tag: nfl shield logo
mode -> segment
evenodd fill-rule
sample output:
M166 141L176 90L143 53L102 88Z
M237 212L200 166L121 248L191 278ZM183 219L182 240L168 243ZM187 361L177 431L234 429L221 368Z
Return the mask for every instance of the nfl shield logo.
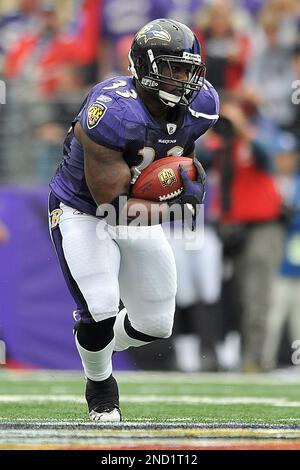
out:
M164 168L163 170L158 173L158 177L162 186L170 186L177 181L177 179L174 170L171 168Z

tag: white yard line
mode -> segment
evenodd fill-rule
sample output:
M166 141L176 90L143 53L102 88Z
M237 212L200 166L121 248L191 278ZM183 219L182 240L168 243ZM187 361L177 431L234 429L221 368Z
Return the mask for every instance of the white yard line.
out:
M185 423L188 421L190 426L237 426L235 427L244 426L249 426L253 425L258 426L281 426L285 427L285 424L265 424L265 420L262 420L262 423L258 424L260 418L256 418L255 423L243 422L239 421L233 422L224 421L220 418L217 422L212 418L206 418L201 422L196 422L190 417L186 417L184 418L167 418L162 422L157 421L153 418L147 418L147 421L143 418L135 418L134 421L122 421L121 425L134 425L139 424L140 421L142 425L151 424L160 426L166 424L171 426L175 423L181 422ZM42 420L39 418L14 418L13 420L10 418L0 418L0 424L7 423L36 423L46 425L72 425L76 424L85 425L93 425L93 421L84 420L80 418L62 418L58 419L54 418L50 420ZM286 423L284 422L288 421L300 422L300 418L282 418L275 421ZM99 423L95 423L96 426Z
M121 402L134 403L164 403L192 405L198 404L217 405L265 405L279 407L300 407L300 401L290 401L283 397L278 398L258 397L220 397L198 396L178 396L146 395L142 396L138 395L123 395L121 398ZM34 395L22 394L14 395L0 395L0 403L39 403L52 402L56 403L61 402L67 402L79 404L85 404L85 400L83 396L65 394L57 395L36 394Z
M115 375L120 383L137 383L144 382L149 383L160 382L168 384L171 382L175 383L216 384L241 384L276 385L284 385L292 383L296 384L300 383L300 367L294 367L287 371L286 370L276 371L266 374L251 374L229 373L202 373L190 374L175 372L168 372L123 371L125 372L117 371ZM81 372L71 371L44 370L38 371L20 371L0 370L0 380L5 380L13 382L26 381L46 382L51 381L53 385L57 382L79 382L83 380L83 375Z
M119 423L102 423L89 421L87 416L86 419L59 419L43 420L36 418L0 419L0 442L2 436L8 435L20 432L28 433L35 432L48 432L53 431L55 433L67 432L77 433L98 431L100 426L103 432L108 433L113 430L117 430L125 434L129 432L140 434L139 433L148 429L157 432L161 431L164 432L175 430L179 433L186 431L205 433L205 431L212 433L237 432L239 429L241 433L249 432L254 433L262 433L266 432L281 435L295 435L300 437L299 419L296 425L293 418L287 418L283 424L266 423L264 419L260 421L258 417L255 422L231 422L219 420L205 419L200 422L194 422L189 418L171 419L169 418L163 421L155 421L151 419L145 420L139 417L133 421L126 420Z

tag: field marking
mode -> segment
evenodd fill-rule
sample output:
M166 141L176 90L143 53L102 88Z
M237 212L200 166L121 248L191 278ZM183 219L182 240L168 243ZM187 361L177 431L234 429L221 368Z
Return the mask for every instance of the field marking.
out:
M89 421L87 417L86 421L81 419L65 420L44 420L33 418L30 419L0 420L0 430L10 430L14 431L19 430L33 430L37 429L42 430L66 430L70 429L79 431L84 430L98 430L100 426L102 430L110 430L114 429L123 430L175 430L173 429L182 430L235 430L272 431L276 432L281 431L286 431L299 432L300 428L300 424L276 424L236 422L224 422L218 421L208 423L206 422L177 422L171 419L161 422L157 422L149 420L122 421L121 423L102 423Z
M278 419L276 423L268 423L258 418L253 422L246 422L238 421L232 422L221 419L217 421L207 417L200 422L195 421L190 417L183 417L181 418L167 418L163 421L157 421L151 418L135 418L134 421L124 419L123 423L101 424L101 428L121 427L133 429L155 428L159 429L174 428L182 428L186 429L193 428L216 429L216 428L229 429L264 429L287 430L300 430L300 418L294 418ZM61 429L71 427L77 430L82 429L97 428L100 423L92 422L86 416L86 419L78 418L62 418L58 419L54 418L46 420L41 420L41 418L9 418L0 418L0 429L34 429L35 427L42 428L52 428Z
M121 398L121 403L164 403L192 405L198 404L217 405L262 405L280 407L300 407L300 401L289 401L285 398L257 397L226 397L190 396L186 395L180 396L146 395L142 396L138 395L123 395ZM38 394L34 395L30 394L6 395L0 395L0 403L41 403L50 402L59 403L68 402L78 404L86 404L84 397L77 395L54 395Z
M173 442L161 444L145 443L146 444L132 442L128 443L108 444L94 444L85 443L83 444L74 443L62 444L41 444L37 443L33 444L18 443L0 444L0 450L76 450L111 451L120 450L125 451L148 450L161 451L170 450L179 452L187 450L193 451L198 450L300 450L300 441L286 442L274 441L250 442L244 441L242 444L239 440L232 442L224 441L213 442L197 441L196 440L177 444Z
M279 425L228 423L207 424L203 423L168 423L132 422L112 423L80 422L76 420L51 422L53 421L22 420L23 422L14 420L7 422L0 421L0 449L24 449L28 448L43 449L103 449L107 450L118 449L171 449L175 450L213 448L242 448L246 446L250 448L281 448L300 449L300 425Z
M88 439L92 438L101 439L112 439L120 437L134 437L138 439L147 439L160 437L161 439L182 437L189 438L231 438L235 437L260 439L263 438L300 439L300 428L288 427L284 427L248 426L242 427L238 425L232 426L216 425L218 426L208 426L200 423L192 425L179 425L175 423L167 425L164 423L159 424L155 423L134 423L130 422L114 423L83 423L79 424L71 423L65 423L60 426L42 422L23 425L19 423L12 422L0 425L0 440L22 436L39 439L52 438L77 438Z
M163 372L151 371L147 372L143 371L116 371L114 374L120 383L134 383L145 382L150 383L159 382L168 383L173 382L186 383L217 384L245 384L270 385L282 385L284 379L284 385L292 383L296 384L300 383L300 366L293 366L289 371L281 370L263 374L257 374L225 373L197 373ZM24 381L24 380L41 382L66 381L71 383L83 380L83 373L76 371L45 370L31 371L17 371L2 369L0 372L0 379L15 382Z
M177 424L166 426L164 422L161 427L154 423L142 423L138 426L134 423L113 423L109 424L99 423L85 423L87 426L78 426L73 423L67 427L65 422L63 427L55 426L47 426L43 422L29 425L23 428L12 421L9 426L0 428L0 448L7 448L14 446L24 448L24 446L36 445L46 448L58 446L64 448L68 446L77 447L94 447L99 449L128 448L141 448L165 449L171 446L175 448L198 448L218 446L229 448L235 445L240 446L248 445L252 446L261 445L282 446L286 445L300 449L300 427L296 429L256 427L241 427L237 425L230 427L218 426L214 427L202 425L183 425Z

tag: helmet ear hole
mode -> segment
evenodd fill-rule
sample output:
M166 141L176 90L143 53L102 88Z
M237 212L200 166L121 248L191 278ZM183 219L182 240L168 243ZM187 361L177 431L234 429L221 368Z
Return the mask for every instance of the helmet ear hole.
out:
M143 62L141 57L137 57L136 61L136 65L137 67L141 67L142 66L142 62Z
M137 57L136 58L136 62L135 66L137 71L138 71L138 76L142 76L146 74L149 71L147 70L146 69L146 64L144 58L140 56L139 56Z

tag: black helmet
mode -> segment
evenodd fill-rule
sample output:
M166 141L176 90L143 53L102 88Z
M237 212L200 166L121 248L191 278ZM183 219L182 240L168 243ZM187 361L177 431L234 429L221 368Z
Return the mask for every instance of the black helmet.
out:
M172 107L178 104L187 106L194 100L202 87L205 75L205 65L202 63L200 51L200 44L194 33L185 25L179 22L169 19L157 19L147 24L135 35L129 55L129 69L135 78L144 89L158 95L161 101L165 104ZM180 80L173 77L173 69L180 64L188 64L188 76L187 80ZM169 93L163 90L163 84L168 85L172 84L176 90L176 94Z

